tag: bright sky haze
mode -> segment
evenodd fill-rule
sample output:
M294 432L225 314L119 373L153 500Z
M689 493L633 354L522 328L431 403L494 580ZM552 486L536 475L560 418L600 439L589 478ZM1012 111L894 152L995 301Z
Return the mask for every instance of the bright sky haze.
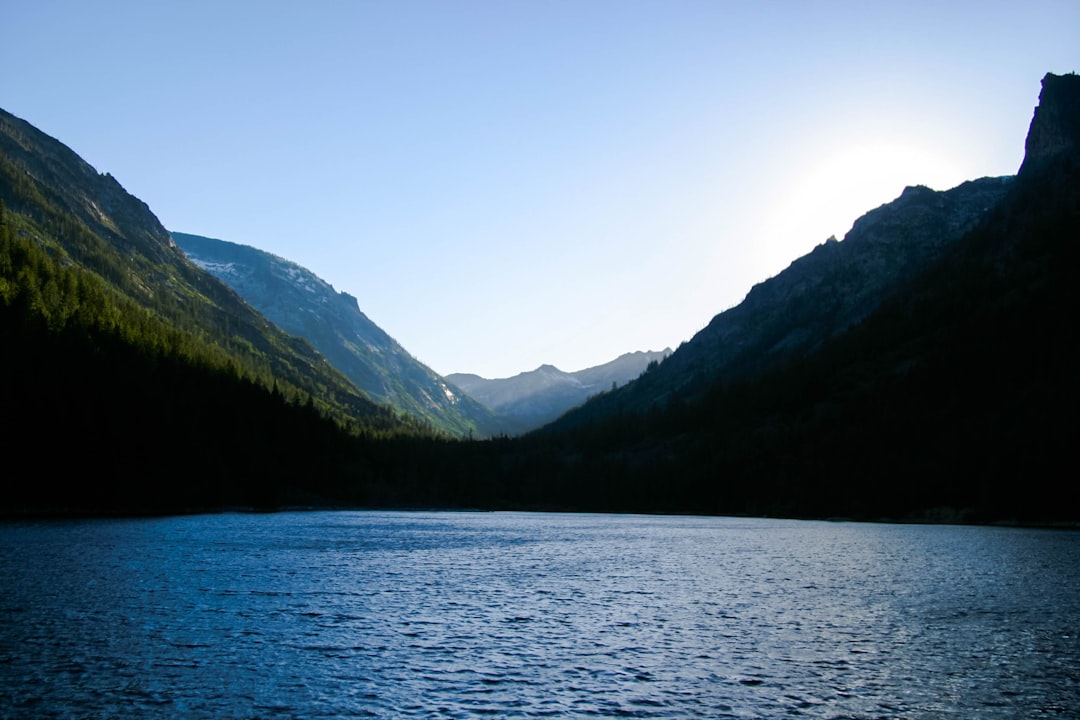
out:
M1043 74L1080 71L1080 2L1070 1L990 2L724 2L605 0L215 2L7 1L2 14L0 106L60 140L148 204L167 228L252 245L301 264L358 299L361 310L436 372L505 377L549 363L570 371L604 363L627 351L676 347L766 279L832 235L842 238L857 217L919 183L943 190L977 177L1016 173Z

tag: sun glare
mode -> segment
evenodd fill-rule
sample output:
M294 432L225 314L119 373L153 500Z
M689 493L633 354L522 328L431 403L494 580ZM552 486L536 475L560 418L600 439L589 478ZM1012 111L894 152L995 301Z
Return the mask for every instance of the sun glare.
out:
M892 143L851 145L831 153L810 169L798 184L793 209L813 227L827 226L829 234L841 238L857 217L872 209L896 199L906 186L925 185L937 190L946 190L967 179L948 155L922 147Z
M959 163L947 152L919 145L896 142L860 142L836 148L793 167L786 184L781 184L775 203L764 221L756 261L766 267L769 275L776 274L792 261L831 236L842 239L857 218L865 213L897 198L906 186L925 185L936 190L948 189L968 179Z

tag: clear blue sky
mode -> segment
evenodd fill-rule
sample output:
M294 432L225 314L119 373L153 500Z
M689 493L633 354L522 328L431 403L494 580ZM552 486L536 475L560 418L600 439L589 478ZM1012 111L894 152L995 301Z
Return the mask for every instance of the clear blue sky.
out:
M841 238L857 217L916 183L944 189L975 177L1015 173L1043 74L1080 71L1080 1L737 2L560 0L268 2L5 1L0 16L0 106L58 138L149 205L167 228L248 244L296 261L359 299L361 310L439 373L466 372L501 378L548 362L570 371L606 362L624 352L677 346L763 281L833 234Z

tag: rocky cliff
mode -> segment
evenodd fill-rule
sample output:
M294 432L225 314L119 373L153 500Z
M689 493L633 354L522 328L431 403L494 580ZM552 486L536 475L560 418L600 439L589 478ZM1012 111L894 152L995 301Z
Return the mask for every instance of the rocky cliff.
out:
M1039 102L1035 110L1025 145L1025 158L1020 173L1033 172L1053 164L1056 160L1074 155L1080 144L1080 77L1075 74L1061 75L1047 74L1043 79Z

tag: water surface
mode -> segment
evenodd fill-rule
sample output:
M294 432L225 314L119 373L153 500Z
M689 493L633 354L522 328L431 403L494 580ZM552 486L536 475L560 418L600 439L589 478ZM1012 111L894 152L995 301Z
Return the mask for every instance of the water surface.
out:
M1080 532L1023 529L886 525L708 518L498 513L404 513L342 512L0 524L0 717L430 717L991 718L1080 717Z

